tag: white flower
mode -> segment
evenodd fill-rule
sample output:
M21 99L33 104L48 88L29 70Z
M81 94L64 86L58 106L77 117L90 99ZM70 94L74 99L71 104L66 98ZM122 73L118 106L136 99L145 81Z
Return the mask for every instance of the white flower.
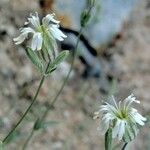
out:
M109 103L105 102L105 104L101 106L100 107L99 111L95 113L94 119L101 117L101 125L100 130L104 135L109 128L110 126L112 129L112 137L114 138L118 137L119 140L123 139L125 136L125 134L129 134L129 136L131 139L132 140L137 134L139 125L142 126L146 123L143 122L147 119L140 114L138 112L135 108L131 107L131 105L133 102L138 103L140 103L140 101L136 100L135 96L132 93L131 95L127 97L124 101L120 101L118 105L113 97L111 98L111 102L113 103Z
M32 34L32 38L31 47L32 50L41 50L42 48L43 43L45 39L45 37L47 38L48 36L49 40L52 40L52 43L50 44L56 44L55 39L60 40L58 41L63 41L67 36L64 34L62 32L59 28L59 21L55 20L54 18L54 14L49 14L42 19L42 23L40 23L40 20L37 13L34 15L30 15L27 22L25 22L25 25L32 25L32 27L24 27L20 29L21 35L16 38L14 38L15 44L21 44L27 38L29 34ZM57 47L54 45L52 45L52 47Z

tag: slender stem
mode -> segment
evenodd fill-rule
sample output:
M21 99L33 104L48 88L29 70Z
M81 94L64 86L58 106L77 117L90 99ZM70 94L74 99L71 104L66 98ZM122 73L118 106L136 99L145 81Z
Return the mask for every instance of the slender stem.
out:
M35 95L30 105L20 119L17 123L13 128L4 139L3 142L4 144L6 141L13 133L20 124L30 110L32 106L36 100L37 97L43 83L45 78L44 74L40 82L39 86Z
M20 119L12 129L3 140L2 142L5 143L9 137L13 134L16 129L20 124L26 116L32 107L35 102L41 88L45 79L45 75L43 75L40 82L37 90L33 99L31 103L25 112ZM49 62L46 68L46 71L44 72L46 72L49 66L50 62Z
M125 150L126 147L128 143L125 143L121 150Z
M22 150L24 150L28 147L27 146L29 143L34 134L34 128L32 128L32 130L29 136L25 142L25 144L23 146Z

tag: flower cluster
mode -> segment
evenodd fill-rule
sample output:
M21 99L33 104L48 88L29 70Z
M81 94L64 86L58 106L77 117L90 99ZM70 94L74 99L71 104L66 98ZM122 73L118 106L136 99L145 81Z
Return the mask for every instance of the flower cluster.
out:
M42 19L42 23L40 23L40 20L37 13L34 15L31 14L26 23L25 21L25 25L31 24L33 26L31 27L24 27L20 29L21 35L16 38L14 38L15 44L20 44L27 38L29 33L31 33L33 37L32 36L31 48L33 51L36 50L41 50L43 42L44 42L45 34L51 39L56 39L60 41L62 41L65 37L66 39L66 35L63 34L61 30L59 30L59 21L55 20L54 18L54 14L49 14Z
M29 58L32 62L33 64L37 66L41 73L44 73L46 69L46 74L48 74L52 72L56 69L57 65L61 63L68 55L69 53L67 50L59 53L57 51L57 44L56 40L62 41L67 37L59 28L59 21L54 19L54 14L49 14L47 15L40 21L38 14L39 13L35 13L35 15L33 15L31 14L27 21L24 27L20 29L21 34L16 38L14 38L15 44L20 44L26 40L29 36L30 34L31 40L31 45L26 47L25 50ZM48 62L49 69L45 66L47 66L45 62Z
M105 134L109 128L112 128L112 137L115 138L117 137L120 140L126 140L126 137L130 138L128 140L130 141L134 139L138 132L139 128L139 126L143 126L145 124L146 118L141 115L135 108L131 107L131 104L134 102L139 104L141 102L137 100L136 100L135 96L132 93L131 95L127 97L124 101L120 101L119 104L117 104L113 96L111 99L112 104L107 102L101 106L100 107L99 111L95 113L94 119L101 117L102 117L100 131L103 133L101 134Z

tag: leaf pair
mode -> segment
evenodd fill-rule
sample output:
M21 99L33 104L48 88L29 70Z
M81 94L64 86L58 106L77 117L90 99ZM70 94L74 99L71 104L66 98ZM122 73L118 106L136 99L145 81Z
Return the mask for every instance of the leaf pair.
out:
M49 74L55 70L59 64L65 60L68 56L69 55L69 51L67 50L63 50L65 51L60 52L58 56L55 58L53 62L51 62L46 72L46 74Z
M69 51L67 50L60 52L58 56L54 59L55 60L51 62L46 70L46 73L44 69L45 69L44 65L41 59L39 58L37 53L32 50L32 49L28 47L26 50L26 53L29 58L34 65L39 69L42 74L45 73L45 74L49 74L53 72L61 62L65 60L69 54Z

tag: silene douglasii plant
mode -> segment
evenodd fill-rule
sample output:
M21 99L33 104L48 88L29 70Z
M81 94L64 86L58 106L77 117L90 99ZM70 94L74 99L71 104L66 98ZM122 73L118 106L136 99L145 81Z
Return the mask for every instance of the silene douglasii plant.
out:
M42 77L36 92L33 98L31 103L25 112L17 123L14 127L3 140L2 143L5 144L9 138L20 124L31 109L36 100L40 90L44 82L45 78L53 72L61 62L65 60L69 53L68 49L59 53L58 54L57 48L57 44L56 40L62 41L63 39L67 37L59 28L59 21L55 20L54 18L54 14L49 14L43 18L41 22L38 16L38 15L37 11L35 14L31 14L26 23L25 21L25 27L21 28L20 30L21 34L16 38L14 38L15 45L16 44L20 44L30 37L31 42L32 43L27 46L25 50L28 57L41 73Z
M30 16L24 24L24 27L20 28L20 35L17 37L13 39L16 45L22 44L25 40L27 40L29 44L25 48L26 53L31 62L34 64L41 74L42 76L39 85L35 94L29 106L21 117L16 124L6 136L0 143L0 150L4 149L4 147L7 143L7 141L13 134L17 128L22 122L33 106L36 101L37 97L46 77L52 73L57 69L57 66L67 58L69 54L68 50L61 51L63 52L58 52L57 40L59 41L63 41L63 40L68 37L59 29L59 24L60 22L54 18L56 14L50 14L46 15L41 21L40 19L37 12L33 13L35 14L30 14ZM74 65L75 58L77 55L77 51L80 39L80 37L82 34L83 30L89 22L90 18L91 9L93 8L95 0L89 0L89 4L87 8L85 9L81 15L81 26L73 54L73 56L70 69L64 81L56 95L51 101L48 105L46 110L42 116L41 118L37 117L30 134L22 148L23 150L27 148L28 144L33 136L34 132L42 128L42 124L48 113L54 105L67 82Z

